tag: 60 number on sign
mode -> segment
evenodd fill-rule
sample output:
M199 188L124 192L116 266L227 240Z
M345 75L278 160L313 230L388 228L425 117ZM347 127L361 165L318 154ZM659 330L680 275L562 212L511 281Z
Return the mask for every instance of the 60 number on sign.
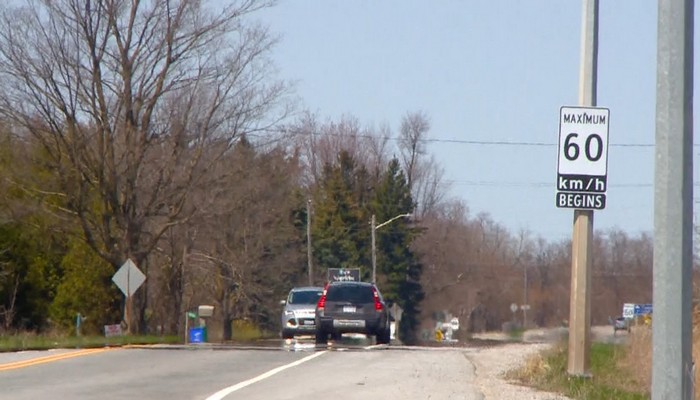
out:
M600 160L603 154L603 140L601 136L595 133L588 136L585 140L584 146L584 154L586 159L590 162L596 162ZM569 133L564 140L564 155L567 160L572 161L576 161L581 154L580 151L580 147L581 147L577 141L580 136L578 133Z

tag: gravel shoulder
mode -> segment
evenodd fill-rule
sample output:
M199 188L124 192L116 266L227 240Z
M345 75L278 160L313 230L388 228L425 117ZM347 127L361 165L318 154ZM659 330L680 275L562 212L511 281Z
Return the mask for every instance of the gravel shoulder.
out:
M516 382L507 380L505 374L524 365L529 358L551 347L551 343L511 343L507 344L479 349L474 353L470 354L469 358L475 366L475 378L474 385L483 395L485 400L571 400L563 395L538 391L534 389L520 385Z

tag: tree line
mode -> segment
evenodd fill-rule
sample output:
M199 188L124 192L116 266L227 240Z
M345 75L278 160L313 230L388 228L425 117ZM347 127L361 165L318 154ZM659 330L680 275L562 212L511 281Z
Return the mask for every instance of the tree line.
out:
M412 214L376 230L377 280L386 298L404 308L400 336L409 343L421 339L446 313L456 315L472 330L493 329L516 317L508 310L511 303L532 305L525 323L548 325L568 317L570 242L551 243L528 232L510 233L487 214L471 215L464 202L450 198L441 167L426 147L431 118L421 111L406 112L395 133L389 126L366 126L350 114L333 121L296 109L292 86L276 77L270 55L276 39L267 28L253 23L249 16L273 2L256 0L236 0L214 9L210 3L192 0L142 2L63 0L2 6L0 24L0 188L5 195L0 198L0 328L4 333L19 330L70 330L78 313L86 317L82 330L94 332L123 319L124 298L110 278L130 258L148 277L133 299L134 312L124 323L131 332L183 333L185 313L202 303L216 306L212 323L223 339L231 339L234 320L244 320L271 332L279 331L279 301L293 285L308 284L308 263L314 266L313 284L323 285L327 268L360 268L364 279L371 279L371 217L380 223L402 214ZM596 234L596 271L594 321L622 307L620 302L650 300L651 238L617 230Z

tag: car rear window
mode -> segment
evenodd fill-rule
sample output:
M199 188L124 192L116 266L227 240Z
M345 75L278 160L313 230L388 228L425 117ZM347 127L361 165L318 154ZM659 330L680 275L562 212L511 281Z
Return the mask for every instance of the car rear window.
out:
M330 285L327 291L327 301L344 301L356 303L368 303L373 302L373 292L371 286L361 285L338 285L336 286Z
M289 304L315 304L319 299L322 293L322 291L313 290L315 291L299 291L291 292L288 301Z

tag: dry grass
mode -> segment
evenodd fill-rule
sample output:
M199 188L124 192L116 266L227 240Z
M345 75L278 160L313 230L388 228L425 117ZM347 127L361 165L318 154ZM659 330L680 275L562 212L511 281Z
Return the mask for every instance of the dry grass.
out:
M652 362L652 331L651 326L634 326L629 338L626 355L621 361L624 368L633 372L638 381L650 392L651 386ZM693 310L693 334L692 338L693 344L693 353L692 357L695 361L700 359L700 306L696 305ZM698 375L696 373L694 384L696 388L700 382ZM695 396L695 400L700 400L700 391L696 391Z
M527 359L523 366L514 370L509 371L504 375L508 379L523 382L533 386L537 386L542 384L542 379L548 376L552 371L552 366L548 361L552 353L562 352L562 347L556 347L548 352L535 354L527 358Z
M597 399L635 400L648 399L647 393L631 372L618 364L625 351L616 345L603 343L594 343L591 348L591 365L592 379L570 377L566 371L568 352L566 344L562 343L549 351L534 356L528 360L523 367L507 374L507 378L519 381L528 386L532 386L547 391L561 393L572 399L599 400Z
M652 338L651 327L642 325L640 326L634 326L631 332L628 336L628 341L626 346L627 350L624 356L620 361L621 366L632 373L640 384L649 392L651 387L652 353Z

